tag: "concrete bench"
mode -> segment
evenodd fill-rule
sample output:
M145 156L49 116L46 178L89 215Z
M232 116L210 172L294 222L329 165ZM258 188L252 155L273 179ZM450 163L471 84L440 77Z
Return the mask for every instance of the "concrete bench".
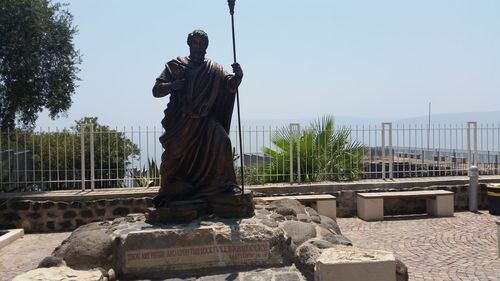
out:
M454 210L454 193L450 191L440 190L427 190L423 191L409 191L387 192L365 193L357 193L357 211L358 217L366 221L370 221L383 220L383 203L384 199L426 199L428 214L439 217L453 216Z
M335 219L336 217L336 197L332 195L328 194L320 194L316 195L297 195L283 196L261 197L257 197L254 199L260 199L268 202L272 202L281 199L293 199L298 201L302 203L313 203L318 214L330 217L330 218Z

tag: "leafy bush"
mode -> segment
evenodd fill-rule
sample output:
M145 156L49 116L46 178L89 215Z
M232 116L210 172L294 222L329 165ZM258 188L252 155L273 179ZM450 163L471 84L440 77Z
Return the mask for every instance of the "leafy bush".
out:
M311 123L309 127L301 131L298 144L300 147L300 161L301 181L335 181L354 180L359 178L359 174L363 171L362 159L368 154L368 148L357 141L350 140L351 130L345 127L334 129L334 118L331 116L325 116ZM290 182L290 142L292 142L293 149L292 153L294 176L298 176L297 163L297 140L288 127L283 127L272 136L272 142L276 148L265 147L264 150L265 155L269 156L273 159L266 169L271 176L267 178L273 182Z

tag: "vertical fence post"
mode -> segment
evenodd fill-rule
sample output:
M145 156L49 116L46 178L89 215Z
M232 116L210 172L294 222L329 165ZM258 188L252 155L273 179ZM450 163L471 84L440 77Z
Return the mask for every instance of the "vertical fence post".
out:
M301 162L300 155L300 124L297 123L296 126L296 131L297 149L297 180L300 184L301 180L301 167L300 160Z
M290 173L290 183L294 183L293 174L293 143L294 139L296 139L297 145L297 170L298 180L296 181L300 182L301 173L300 168L300 124L298 123L291 123L289 124L290 136L290 170L289 175Z
M85 151L84 149L85 145L84 138L85 126L86 125L82 124L80 129L81 131L81 137L80 135L81 141L81 148L80 146L81 154L81 187L82 191L85 191Z
M389 178L393 180L393 157L392 136L392 123L390 122L383 122L381 125L381 132L382 160L382 179L386 179L386 170L385 166L386 162L386 156L385 149L386 151L385 138L385 134L386 126L388 129L388 142L389 164Z
M390 159L389 168L389 178L392 179L393 179L393 174L394 158L394 154L392 140L392 123L388 123L389 129L389 155Z
M90 169L91 175L90 173L91 186L91 190L94 191L95 189L95 168L94 145L94 129L93 124L89 124L88 126L90 127Z
M467 123L467 161L468 167L475 166L477 166L477 160L478 156L477 147L477 122L471 121ZM472 141L474 142L474 151L472 154L471 149L471 129L473 129L473 137Z
M381 128L381 150L382 166L381 164L382 172L382 179L385 179L386 177L385 158L385 128L384 124L386 123L382 123Z
M81 171L82 177L81 179L82 191L85 191L85 184L86 180L85 173L85 166L86 162L85 155L85 130L88 126L89 130L90 162L90 176L91 190L94 191L95 189L95 168L94 145L94 129L92 124L82 124L81 127Z

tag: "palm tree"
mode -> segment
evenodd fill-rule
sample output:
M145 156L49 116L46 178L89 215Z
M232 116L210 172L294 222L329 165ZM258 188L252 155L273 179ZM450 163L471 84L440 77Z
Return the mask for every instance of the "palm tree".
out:
M329 180L333 181L346 180L354 180L359 178L359 174L363 171L363 165L362 161L369 149L358 141L350 140L351 130L344 127L337 129L334 128L334 117L327 115L310 124L310 126L302 131L299 138L300 152L300 161L301 181L320 181ZM283 181L289 181L290 167L290 140L294 150L292 154L294 175L297 175L297 141L295 137L291 137L291 132L289 128L283 127L272 136L272 141L276 149L265 147L263 152L273 159L267 168L268 172L272 175L271 180L276 182Z

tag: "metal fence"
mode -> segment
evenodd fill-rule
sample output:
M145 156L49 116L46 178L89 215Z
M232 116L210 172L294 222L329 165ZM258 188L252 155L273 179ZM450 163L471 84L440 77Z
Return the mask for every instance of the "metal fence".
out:
M283 127L242 126L243 157L247 184L258 184L270 182L299 182L333 180L375 179L466 175L469 167L474 164L479 167L480 174L500 174L500 125L470 123L459 125L401 125L389 123L377 125L337 127L327 133L320 129L293 123ZM91 125L71 129L39 130L32 132L19 130L9 131L0 131L0 192L69 189L86 189L159 185L158 167L161 160L162 147L158 140L162 132L161 128L150 127L111 128L102 126L95 128ZM230 134L235 153L235 165L239 165L239 145L236 128Z

